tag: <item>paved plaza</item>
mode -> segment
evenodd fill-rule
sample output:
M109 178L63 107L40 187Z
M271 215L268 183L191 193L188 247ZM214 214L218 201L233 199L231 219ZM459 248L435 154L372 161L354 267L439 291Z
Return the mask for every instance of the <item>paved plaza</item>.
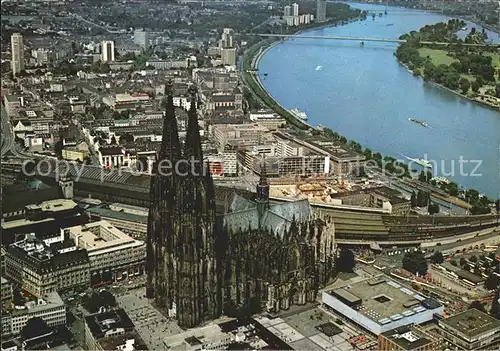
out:
M168 336L179 333L183 331L177 324L175 320L169 319L160 313L149 301L145 296L145 287L140 289L132 290L122 295L117 297L118 304L125 310L134 324L136 330L140 335L150 350L159 350L164 349L163 339Z

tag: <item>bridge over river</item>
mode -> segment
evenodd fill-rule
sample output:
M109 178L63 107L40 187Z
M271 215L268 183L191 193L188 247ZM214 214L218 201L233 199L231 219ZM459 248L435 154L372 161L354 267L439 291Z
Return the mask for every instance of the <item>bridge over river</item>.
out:
M297 35L275 34L255 34L261 37L268 38L295 39L318 39L337 40L348 41L371 42L377 42L400 43L405 43L408 41L404 39L385 38L367 37L334 36L327 36L305 35ZM444 46L457 45L459 43L447 42L441 42L423 41L418 42L423 45L435 45ZM500 44L488 44L460 43L459 45L469 47L500 47Z

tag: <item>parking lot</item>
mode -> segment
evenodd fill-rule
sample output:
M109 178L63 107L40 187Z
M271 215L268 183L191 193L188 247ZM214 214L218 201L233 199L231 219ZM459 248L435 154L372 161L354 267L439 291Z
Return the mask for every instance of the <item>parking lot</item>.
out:
M182 332L182 330L175 321L169 319L163 315L153 306L145 296L145 288L139 288L141 289L131 290L117 297L117 302L128 314L135 326L136 331L139 333L149 349L154 350L164 349L163 339L167 336Z

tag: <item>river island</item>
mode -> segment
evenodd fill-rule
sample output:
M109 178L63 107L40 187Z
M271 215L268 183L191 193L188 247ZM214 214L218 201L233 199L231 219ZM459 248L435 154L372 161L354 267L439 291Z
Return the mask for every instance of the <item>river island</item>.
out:
M422 76L427 82L434 82L464 97L484 104L494 108L500 108L500 82L498 74L500 70L500 56L497 51L498 45L489 45L487 41L488 37L485 30L478 31L473 27L464 40L458 38L457 32L466 30L466 23L458 19L451 19L447 23L443 22L423 27L418 31L413 31L403 35L399 38L407 42L400 45L395 54L398 60L417 76Z

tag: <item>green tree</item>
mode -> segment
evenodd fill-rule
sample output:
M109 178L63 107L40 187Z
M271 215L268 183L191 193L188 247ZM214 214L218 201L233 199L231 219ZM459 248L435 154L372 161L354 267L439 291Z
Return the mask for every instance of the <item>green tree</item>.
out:
M412 209L413 208L418 206L417 200L417 196L414 190L411 195L411 201L410 199L411 205Z
M434 203L429 203L428 208L428 212L431 216L432 215L439 213L440 209L440 206L438 204Z
M500 290L498 287L495 292L495 295L492 301L492 303L490 311L490 315L491 315L498 320L500 320Z
M51 330L43 319L39 317L33 317L27 321L27 323L21 331L21 337L25 340L37 337L38 336L48 334Z
M483 303L479 301L475 300L470 304L469 309L476 309L486 313L486 310Z
M471 86L471 85L468 79L464 78L461 78L459 82L460 88L461 89L463 94L467 94Z
M459 263L461 267L464 267L467 263L468 262L464 259L466 258L461 257L463 258L460 258Z
M477 80L476 80L471 83L471 88L474 93L478 93L481 87L478 82Z
M500 284L500 279L494 274L492 273L488 275L484 283L485 288L488 290L492 290L498 288Z
M338 271L341 272L353 272L353 271L355 264L355 259L354 255L351 250L350 250L346 248L341 248L339 254L339 255L336 260L336 266Z
M440 251L436 251L431 257L431 262L435 264L440 264L444 262L444 258L442 253Z
M54 152L58 158L62 158L63 143L62 139L59 139L54 145Z
M417 274L421 276L426 274L428 267L427 262L424 255L422 251L418 250L419 251L411 251L406 253L403 258L402 263L404 269L413 273L413 274Z

